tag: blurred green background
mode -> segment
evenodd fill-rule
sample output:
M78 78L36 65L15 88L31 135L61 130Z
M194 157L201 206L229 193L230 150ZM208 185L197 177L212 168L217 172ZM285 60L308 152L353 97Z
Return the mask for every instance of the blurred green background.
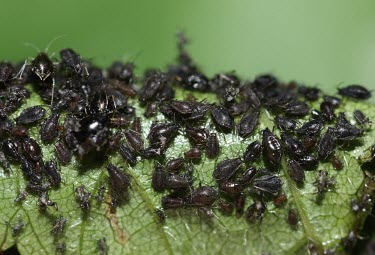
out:
M351 1L347 0L321 0L317 1L293 0L286 1L272 0L243 1L238 0L224 1L219 0L205 1L147 1L143 0L131 1L71 1L35 0L31 1L2 1L0 10L1 38L0 58L15 61L36 55L35 49L23 46L24 42L32 43L43 49L52 39L59 35L67 35L54 43L49 52L57 52L60 48L69 46L101 66L108 66L114 59L134 60L140 72L148 67L164 67L173 61L176 55L175 34L176 30L184 30L191 40L190 51L202 68L209 74L221 71L235 70L244 78L251 78L260 73L272 72L284 80L294 79L310 85L317 85L332 91L338 86L353 83L363 84L371 89L375 89L375 1L371 0Z

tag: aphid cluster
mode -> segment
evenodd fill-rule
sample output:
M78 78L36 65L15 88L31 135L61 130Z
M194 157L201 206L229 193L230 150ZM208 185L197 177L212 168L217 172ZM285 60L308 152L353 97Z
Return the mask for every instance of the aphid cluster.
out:
M354 122L350 122L346 113L336 111L342 98L324 95L317 88L298 85L294 83L284 84L271 75L261 75L250 81L242 81L234 72L217 74L210 79L199 69L185 49L186 39L180 35L178 62L163 72L159 70L148 70L140 80L134 76L134 63L115 62L106 70L97 67L71 49L60 50L60 61L54 65L46 53L39 53L29 65L20 66L4 62L0 63L0 162L6 172L11 175L13 165L19 165L27 184L26 188L19 193L14 201L19 205L30 194L38 196L38 204L41 210L59 206L49 198L50 189L57 189L62 185L64 177L60 170L60 165L69 165L74 154L79 162L84 163L92 160L102 163L112 155L120 155L127 166L134 167L141 161L154 162L154 168L149 174L153 191L162 193L161 206L155 212L162 223L167 216L164 212L187 208L196 208L208 216L212 215L211 208L216 208L225 215L243 216L249 222L260 222L267 211L267 204L272 199L276 207L286 205L287 198L283 190L283 182L279 176L281 166L285 167L289 178L298 185L304 185L306 171L316 171L315 185L319 195L335 188L336 181L334 176L318 167L320 162L330 162L336 170L341 170L344 166L339 157L335 155L336 151L348 145L356 146L355 140L363 136L372 121L359 110L353 112ZM104 166L108 182L101 184L97 191L89 191L82 183L73 190L78 207L85 213L89 212L95 198L98 205L108 203L113 210L128 201L133 177L126 170L111 163ZM227 134L235 135L244 142L246 149L234 157L218 160ZM212 185L198 183L194 169L203 159L216 162L212 172ZM352 85L338 90L341 96L358 100L370 98L371 92L360 85ZM169 158L167 152L178 135L184 136L190 147L177 158ZM46 104L25 108L14 116L31 94L25 86L30 82ZM274 115L275 128L267 127L258 132L261 115L269 112ZM61 217L54 224L51 234L58 235L63 232L67 219ZM55 155L54 159L45 159L41 148L42 144L54 149ZM287 221L294 227L299 223L296 209L290 209ZM194 95L205 93L216 94L218 101L198 100ZM107 253L106 240L102 238L98 242L98 249L102 255ZM175 87L186 89L186 98L175 98ZM149 129L144 131L141 114L147 119L154 118ZM353 210L359 211L366 207L365 200L353 203ZM30 137L29 128L38 128L40 137ZM318 109L311 109L311 101L319 104ZM145 113L136 112L136 104L142 107ZM257 133L261 134L258 140L251 138ZM154 117L163 115L163 121Z

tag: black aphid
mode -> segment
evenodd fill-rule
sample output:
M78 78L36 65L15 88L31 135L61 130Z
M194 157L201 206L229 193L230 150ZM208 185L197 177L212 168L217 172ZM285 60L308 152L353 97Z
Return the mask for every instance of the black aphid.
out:
M97 194L96 199L98 203L101 203L104 199L106 188L104 185L100 185L100 188L99 186Z
M51 232L53 235L57 235L57 236L64 232L66 221L67 223L67 219L65 219L61 214L58 219L55 221L52 229Z
M213 173L213 177L218 181L222 181L230 179L238 170L241 166L242 164L242 160L239 158L232 158L234 159L230 159L224 160L222 161L217 164Z
M126 139L130 147L135 151L139 153L140 152L143 150L144 150L144 142L141 134L135 131L129 129L124 132L125 136Z
M246 212L246 220L251 223L254 223L261 220L263 217L266 210L266 205L261 201L257 201L255 202L249 206Z
M334 176L329 177L328 172L323 170L319 170L318 174L317 172L316 180L314 183L314 184L317 188L317 192L320 196L321 195L326 192L335 187L336 183L336 180Z
M124 172L117 167L110 163L107 167L107 170L109 174L109 180L108 178L109 186L112 198L112 206L116 206L117 202L121 202L121 201L126 195L128 190L131 186L130 182L130 178L128 174Z
M298 162L292 159L288 161L288 165L289 175L293 181L294 180L297 183L301 183L303 182L305 178L305 174L304 171Z
M25 225L22 220L19 220L18 223L13 226L12 227L12 236L14 237L18 237L23 231L25 227Z
M30 160L34 161L38 161L42 159L43 156L41 148L37 142L34 139L30 138L24 138L21 143L21 147L22 155L29 159Z
M337 90L340 95L356 99L367 99L371 97L371 92L364 87L360 85L350 85L348 86Z
M351 123L346 123L344 124L338 124L334 127L333 132L336 139L340 141L350 141L355 139L359 137L363 134L363 130L360 129L355 126L350 124Z
M343 165L342 161L338 158L339 157L333 156L331 160L332 164L333 167L337 170L341 170L343 169Z
M26 190L22 190L17 196L14 200L15 203L20 203L25 200L28 194Z
M216 105L212 107L211 112L212 117L216 125L217 123L218 127L224 131L229 131L233 129L234 125L234 120L232 116L231 117L229 113L224 106L216 106Z
M275 196L281 189L282 187L282 183L281 179L277 176L272 174L266 174L262 176L259 176L261 177L255 179L253 183L254 188L262 192L265 192L271 194Z
M296 158L300 158L304 156L305 154L304 148L302 143L298 140L287 134L283 133L281 136L282 140L285 150L291 157Z
M157 216L159 220L159 223L163 223L167 217L164 211L165 210L163 210L159 208L156 208L158 209L154 209L156 210L154 211Z
M259 111L257 110L253 110L255 111L251 111L243 116L239 122L237 126L237 131L240 137L246 138L254 132L258 124L259 118Z
M318 134L321 130L323 126L323 124L321 120L319 119L314 119L304 123L297 131L297 134L304 137L305 136L314 136Z
M57 203L50 200L47 192L41 192L38 199L38 204L41 209L44 210L49 206L53 206L56 210L57 212L58 210L58 208Z
M363 125L370 123L371 123L370 119L361 111L359 110L355 110L353 113L353 115L355 119L358 124Z
M218 194L216 190L209 186L201 186L192 191L192 192L188 197L186 202L188 205L202 207L209 207L216 201Z
M332 105L337 108L341 103L341 99L333 96L323 96L323 100L326 102L330 103Z
M59 124L58 126L59 114L54 112L53 112L50 117L45 120L42 124L40 128L40 136L41 140L43 143L47 143L51 142L58 136L59 132Z
M6 158L10 161L17 162L20 160L19 144L16 140L10 139L6 139L8 140L4 140L2 144L2 150Z
M59 141L54 144L54 147L57 158L62 165L66 165L69 164L72 156L70 151L62 141Z
M191 187L192 185L192 181L191 177L187 175L171 174L167 179L166 183L166 187L170 189L187 189Z
M165 74L161 73L154 73L154 74L148 77L147 78L140 92L139 97L139 101L143 104L153 100L156 95L162 88L162 87L166 85L166 78Z
M167 184L167 175L164 170L161 164L157 163L153 172L152 177L151 185L155 191L162 191L166 188Z
M207 132L204 128L197 128L191 127L193 128L186 128L185 131L187 137L193 146L203 147L206 145L208 137L209 136Z
M51 183L51 186L56 187L57 187L60 185L61 181L61 176L57 166L57 163L54 161L46 161L44 165L44 171L48 178L50 183Z
M14 68L13 68L12 64L5 62L0 62L0 83L7 84L7 86L9 82L10 82L13 77L14 72Z
M282 155L282 148L280 143L277 137L267 128L267 129L263 130L263 143L262 141L263 147L263 154L268 163L272 165L273 167L277 167L280 164Z
M261 153L263 148L261 143L257 141L254 141L248 145L243 155L243 161L247 164L254 161L258 159Z
M79 204L80 208L85 211L87 211L90 209L91 199L92 194L91 193L87 191L86 187L83 184L75 189L76 199Z
M200 160L202 155L202 151L199 148L195 147L188 150L189 151L184 152L185 159L188 160Z
M182 101L173 100L170 104L171 108L175 110L177 112L183 115L189 114L193 112L194 108L194 106L192 102L186 101Z
M294 119L286 118L288 117L277 116L275 119L276 124L280 130L287 132L292 132L296 129L297 125L297 123Z
M73 73L82 76L88 76L89 74L86 65L82 60L80 55L75 52L74 50L67 48L68 49L63 49L60 51L60 55L62 62L69 70L73 71Z
M230 215L232 214L234 209L234 205L233 203L222 200L218 202L219 209L222 213L226 215Z
M290 226L291 225L292 227L296 227L299 221L298 219L297 212L295 209L289 209L288 213L288 217L287 220Z
M298 93L304 96L307 100L312 101L316 101L319 97L320 93L320 89L319 89L315 87L310 87L300 86L298 89Z
M319 160L314 156L309 155L305 155L302 157L297 159L298 163L306 170L313 170L318 166L319 162Z
M306 103L298 101L295 101L288 104L286 110L285 108L285 112L287 115L301 117L299 116L304 116L308 113L310 109L308 105Z
M210 134L207 140L206 147L206 154L209 159L212 159L217 158L220 152L220 145L219 140L216 133L210 133Z
M122 144L119 150L120 154L127 163L133 166L137 163L137 157L130 148Z
M106 243L106 238L104 237L100 239L97 242L97 250L98 250L100 255L107 255L109 250L109 248L107 244Z
M184 200L181 198L180 197L164 196L161 200L161 204L164 209L174 209L183 207L185 204Z
M323 101L320 105L320 110L324 119L329 122L333 120L336 116L334 112L335 108L331 103Z
M242 189L242 187L239 182L231 181L222 181L224 182L220 182L218 186L220 191L220 192L233 195L237 195L241 193Z
M46 111L43 107L39 106L33 106L28 108L27 108L20 113L19 117L16 118L16 123L22 125L32 124L37 122L44 118Z
M43 52L41 52L35 57L31 63L31 67L30 69L32 73L36 75L39 79L40 81L44 82L49 78L51 78L54 72L54 66L52 62L49 58L47 54Z
M183 158L173 158L175 159L170 159L166 164L165 168L166 172L171 173L178 173L180 170L184 165L185 159Z

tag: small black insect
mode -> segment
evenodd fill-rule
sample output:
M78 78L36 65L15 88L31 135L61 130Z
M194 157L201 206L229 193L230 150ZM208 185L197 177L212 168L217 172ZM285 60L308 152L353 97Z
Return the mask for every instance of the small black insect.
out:
M341 103L341 99L338 98L333 96L323 96L323 100L326 102L330 103L332 105L337 108Z
M59 118L59 114L55 112L53 112L50 117L45 120L42 124L40 130L40 136L41 140L43 143L47 143L51 142L58 136L59 132L58 126L59 127L58 122Z
M287 201L287 197L285 193L282 193L280 194L273 199L273 202L276 207L280 207L284 205Z
M319 164L319 160L314 156L309 155L305 155L302 157L297 159L298 163L306 170L311 170L315 169L318 165Z
M48 207L46 206L53 206L58 212L58 207L56 202L51 201L47 192L41 192L38 199L38 204L41 209L44 210Z
M33 106L28 108L27 108L20 113L19 117L18 117L15 119L17 124L22 125L34 124L44 118L46 111L43 107L39 106Z
M218 196L218 192L216 190L209 186L201 186L192 191L192 193L188 196L187 201L186 203L191 206L204 207L210 207L216 200Z
M358 124L363 125L367 125L365 124L371 123L370 119L361 111L360 110L356 110L353 112L353 116Z
M14 126L13 122L7 118L1 118L0 121L0 138L4 138L9 136Z
M187 137L193 146L203 147L206 145L208 137L209 136L207 132L204 128L197 128L191 127L193 128L186 128L185 131Z
M324 101L320 104L320 110L324 119L329 122L333 120L336 116L334 112L335 108L331 103Z
M246 220L251 223L254 223L261 220L263 217L266 210L266 205L261 201L256 201L248 207L246 214Z
M251 111L243 116L239 122L237 126L237 131L240 137L245 138L252 134L255 130L256 126L257 127L259 119L259 111L257 110L253 110L255 111Z
M106 243L106 238L104 237L100 239L97 242L97 249L99 250L99 254L102 255L107 255L109 250L109 248L107 244Z
M337 90L340 95L356 99L367 99L371 97L371 92L364 87L360 85L350 85L348 86Z
M334 156L333 155L331 162L332 162L332 166L337 170L342 170L343 168L343 164L338 157Z
M317 138L316 138L312 136L308 136L303 138L303 143L304 149L306 152L310 150L315 146L317 142Z
M56 243L55 250L57 254L65 254L66 250L67 247L65 243L58 243L57 245Z
M13 127L11 131L11 135L14 137L20 138L24 138L29 136L28 129L26 127L19 125L17 125Z
M98 192L96 198L98 204L100 204L104 199L106 188L104 185L100 185L99 189L98 187Z
M14 68L13 68L12 64L5 62L0 62L0 83L2 83L8 85L8 81L9 82L12 80L14 72Z
M120 147L120 154L126 162L133 166L136 165L137 161L137 156L133 153L131 149L123 144Z
M116 79L124 82L128 85L129 85L133 84L134 80L134 68L135 68L134 64L130 62L126 63L123 63L119 61L115 61L110 67L108 70L108 77L112 79Z
M42 52L35 57L31 63L31 67L30 69L32 73L36 75L39 79L39 80L43 82L52 77L55 68L52 62L46 53Z
M155 208L155 213L157 216L159 220L159 223L163 223L167 217L165 213L161 208L157 208L156 210Z
M254 188L262 192L266 192L275 196L281 189L282 185L282 181L281 180L278 176L271 174L266 174L264 175L259 177L254 180Z
M236 218L238 219L241 218L244 213L244 210L246 201L246 197L245 193L240 193L235 199Z
M156 115L158 107L159 104L156 102L150 102L149 104L148 102L144 115L147 118L151 118L151 117Z
M56 236L58 236L62 233L64 232L66 221L67 223L67 219L65 219L61 214L58 219L54 222L53 227L51 231L52 234Z
M218 205L221 212L226 215L231 215L233 213L234 207L233 203L228 202L226 201L222 200L220 201L219 201Z
M303 137L308 136L314 136L318 134L321 130L323 126L323 124L321 120L319 119L313 119L303 124L297 131L297 133L298 135Z
M251 106L255 108L259 108L261 106L261 102L258 96L255 92L256 91L252 90L250 86L245 85L240 88L240 95L246 99L250 104Z
M30 138L24 138L21 143L21 147L22 155L29 159L36 162L42 159L43 155L41 148L37 142L34 139Z
M158 72L151 75L146 79L142 88L139 95L139 100L141 104L145 104L148 102L153 100L156 95L162 88L166 83L166 76L164 73Z
M294 120L286 117L278 116L275 119L275 121L280 130L284 131L285 132L292 132L296 129L297 125L297 122Z
M19 144L16 140L10 139L6 139L8 140L4 140L2 144L2 149L5 156L9 161L16 162L20 161Z
M231 116L237 116L241 115L247 111L251 106L249 102L246 101L242 102L234 103L228 107L228 110Z
M319 97L320 93L320 89L314 87L310 87L300 86L298 89L298 93L304 96L307 100L312 101L316 101Z
M159 155L163 154L168 147L169 145L177 134L179 127L177 124L165 122L166 123L153 124L150 129L150 132L147 137L150 143L152 148L156 148L159 149L158 155L159 153Z
M234 158L232 159L227 159L222 161L217 164L213 173L213 177L218 181L224 181L229 179L238 171L242 164L242 160L239 158Z
M216 106L215 104L211 110L211 115L215 123L221 129L226 132L232 130L234 126L234 120L232 116L230 116L230 115L226 108L222 106Z
M183 158L174 158L176 159L172 159L167 162L165 168L166 172L171 173L178 173L180 170L184 165L185 159Z
M143 150L144 150L144 142L141 134L129 129L130 130L126 130L124 134L127 141L130 146L134 151L139 153L140 152Z
M25 227L25 225L22 220L19 220L17 224L15 224L12 228L12 236L14 237L18 237L23 231Z
M170 105L172 109L180 114L184 115L192 113L194 109L194 106L192 102L186 101L182 101L172 100L170 104Z
M347 123L343 124L338 124L334 127L333 132L336 139L340 141L351 141L357 138L363 134L363 130L359 129L355 126L350 124L351 123Z
M286 108L285 111L286 114L291 116L295 116L299 117L304 116L309 112L310 108L306 103L298 101L292 101L294 102L289 103Z
M90 205L91 193L87 191L86 187L83 185L80 186L75 189L76 197L76 199L79 204L80 208L85 211L87 211L90 209Z
M298 219L297 212L295 209L289 209L288 213L288 217L287 220L289 224L290 226L291 224L291 227L295 228L297 225L299 221Z
M166 188L167 184L167 175L163 169L162 165L158 163L157 163L153 172L152 177L151 185L155 191L161 192L162 191Z
M62 165L66 165L69 164L72 156L70 151L63 142L59 141L54 144L54 146L55 152L57 157L59 161Z
M300 158L304 156L305 154L304 148L302 143L298 140L284 133L281 136L284 147L286 151L291 157L296 158Z
M239 179L239 182L241 186L244 186L250 183L254 178L257 172L257 169L254 167L250 166L241 176Z
M222 181L224 182L220 182L218 186L220 191L220 192L233 195L237 195L241 193L242 189L242 187L240 184L240 183L233 181Z
M175 190L182 189L187 189L191 187L192 185L192 181L191 177L187 175L183 175L171 174L167 179L166 183L166 187L170 189L177 189Z
M46 161L44 165L44 171L46 174L49 180L49 181L53 187L57 187L60 185L61 181L61 176L58 169L57 165L55 161Z
M112 203L111 201L112 206L116 206L118 202L122 202L120 201L125 198L125 194L126 195L129 188L131 188L130 180L130 176L126 173L121 170L117 167L110 163L107 167L107 170L109 174L109 180L108 178L109 186L112 198Z
M336 180L334 176L330 177L328 176L328 172L320 169L316 177L316 182L315 180L314 184L317 188L317 192L320 196L321 195L326 192L333 188L336 184Z
M15 203L20 203L24 200L25 200L28 194L26 190L24 190L20 192L14 200Z
M174 209L183 207L185 204L184 200L181 198L180 197L164 196L161 200L161 204L164 209Z
M254 141L248 145L244 153L243 157L243 161L247 164L254 161L258 159L261 153L263 148L261 143L257 141Z
M263 147L263 155L272 166L275 167L279 166L280 162L281 162L282 152L282 148L280 143L277 137L267 128L267 129L263 130L263 143L262 141Z
M63 49L60 51L60 55L62 62L68 69L72 71L76 74L82 76L88 76L89 74L86 65L82 60L80 55L75 52L74 50L67 48L68 49Z
M36 163L31 161L24 157L21 157L21 169L25 177L32 182L36 184L40 184L41 183L43 178L42 175L42 169L39 169L38 165L36 165Z
M119 150L122 137L123 137L123 133L119 130L116 131L116 132L109 137L108 144L108 148L113 151L115 151Z
M184 153L185 159L188 160L200 160L202 155L202 153L200 149L196 147L195 147L185 152Z
M210 133L210 134L207 140L206 147L206 154L209 159L212 159L217 158L220 152L220 143L219 141L216 133Z
M293 180L297 183L301 183L303 182L305 178L305 174L304 171L298 162L292 159L288 161L289 176L290 176L292 180Z

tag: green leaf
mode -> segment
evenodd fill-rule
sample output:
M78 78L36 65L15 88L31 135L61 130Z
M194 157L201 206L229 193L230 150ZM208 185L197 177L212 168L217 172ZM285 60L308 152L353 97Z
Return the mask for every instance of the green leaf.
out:
M110 155L107 161L99 164L90 162L81 162L75 157L69 166L60 166L63 182L60 189L50 191L50 199L58 204L59 210L49 209L42 212L37 205L37 197L29 194L22 204L15 204L14 200L25 187L25 182L20 169L13 164L11 174L0 173L0 225L0 250L5 250L16 244L21 254L55 254L56 245L65 243L67 254L90 254L99 253L97 242L104 237L109 248L109 254L212 254L225 253L242 254L260 254L265 251L274 254L305 254L309 242L314 243L319 252L329 249L342 250L341 240L353 229L360 229L367 213L354 214L351 210L351 200L360 198L364 191L365 174L361 169L361 163L370 160L369 149L374 143L375 129L370 126L360 140L361 145L353 149L344 148L335 153L344 163L344 169L340 171L334 170L330 163L321 163L318 168L327 170L330 176L336 176L337 182L336 188L326 193L322 199L318 199L316 188L314 184L317 171L306 172L306 179L302 187L297 186L288 175L284 158L279 174L283 181L283 190L288 198L286 205L277 208L272 201L267 202L267 210L262 221L254 224L249 223L243 218L237 219L234 215L226 216L220 213L216 205L213 209L214 217L210 218L200 215L197 209L166 210L167 218L162 224L155 211L160 206L160 201L163 194L154 192L151 186L151 175L156 161L141 160L135 167L128 166L117 154ZM104 167L110 162L118 166L131 175L132 188L129 193L129 201L116 209L116 213L111 212L107 202L99 204L92 198L89 214L82 212L75 198L74 188L83 184L93 195L97 194L100 185L107 184L108 175ZM273 129L272 113L262 109L259 130L252 137L245 139L240 138L235 134L220 134L221 154L217 160L203 159L200 163L195 164L194 185L216 185L212 177L213 168L221 160L241 155L250 142L261 139L261 130L268 128ZM344 111L352 122L352 112L356 109L360 109L373 120L375 119L375 106L360 102L345 100L336 112ZM181 132L176 138L166 154L168 158L181 156L191 146ZM65 232L56 237L51 234L53 223L61 215L67 219ZM297 210L300 222L296 230L287 223L288 211L291 207ZM43 104L36 92L32 96L22 108ZM53 145L43 146L44 159L54 159ZM12 235L12 228L21 221L25 224L22 232L18 235ZM145 139L152 121L142 118L143 135ZM214 95L193 93L198 99L217 100ZM29 130L33 138L39 141L38 127L34 127ZM138 116L143 116L144 110L134 101ZM181 99L186 96L182 90L177 89L176 97ZM254 201L248 196L246 203L246 208ZM157 115L158 121L165 118L161 115ZM83 170L83 166L89 165L89 169ZM13 115L18 116L21 109ZM318 107L318 102L312 106Z

